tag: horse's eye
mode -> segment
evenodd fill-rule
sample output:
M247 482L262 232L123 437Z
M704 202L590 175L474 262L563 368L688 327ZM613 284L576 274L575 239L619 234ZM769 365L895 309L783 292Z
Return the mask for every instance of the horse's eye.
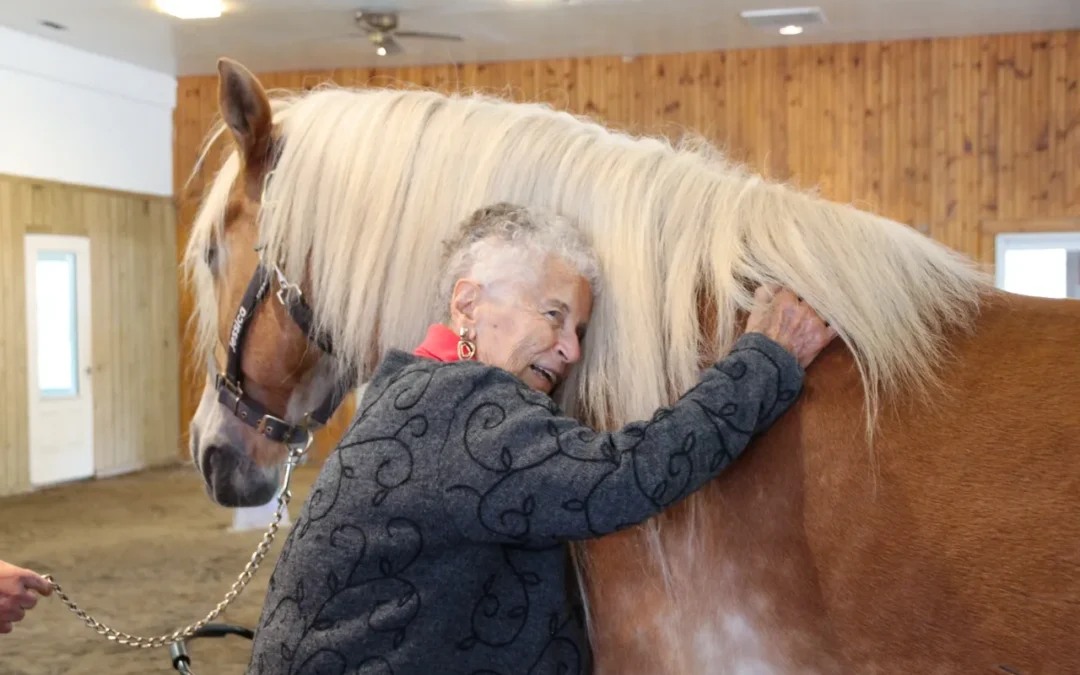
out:
M216 274L217 270L218 250L216 244L211 244L208 248L205 255L205 260L207 264L211 269L212 272Z

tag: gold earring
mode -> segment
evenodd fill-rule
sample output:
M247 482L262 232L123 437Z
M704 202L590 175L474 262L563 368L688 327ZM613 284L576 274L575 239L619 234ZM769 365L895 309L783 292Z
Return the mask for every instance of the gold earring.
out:
M471 360L475 357L476 352L476 348L475 344L467 339L468 329L464 326L459 329L459 341L457 345L457 354L459 359L464 361Z

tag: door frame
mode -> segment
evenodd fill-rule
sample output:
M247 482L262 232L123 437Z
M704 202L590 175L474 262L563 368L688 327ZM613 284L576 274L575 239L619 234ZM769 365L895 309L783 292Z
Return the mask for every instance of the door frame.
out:
M27 407L28 417L27 440L30 485L36 488L73 480L81 480L94 477L96 469L96 450L94 442L94 405L92 379L93 362L91 280L91 242L87 235L49 234L30 231L25 234L23 243L25 264L24 281L26 288L27 386ZM71 478L58 480L35 477L35 427L41 398L38 391L37 332L36 252L42 248L74 251L76 255L75 281L77 341L77 363L76 371L80 397L85 397L88 409L86 444L89 448L89 470Z

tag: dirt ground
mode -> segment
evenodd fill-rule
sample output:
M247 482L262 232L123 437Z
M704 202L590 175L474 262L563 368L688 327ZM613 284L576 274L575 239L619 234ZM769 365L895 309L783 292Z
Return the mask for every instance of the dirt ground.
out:
M72 600L104 624L128 633L151 636L169 633L203 617L222 599L260 541L264 531L230 532L233 512L210 503L193 468L185 466L59 487L24 496L0 499L0 559L54 576ZM167 649L136 649L116 645L101 637L53 596L42 600L12 634L0 636L0 675L146 675L173 672ZM196 675L243 674L251 644L243 638L231 636L222 640L206 639L191 643L192 669ZM280 533L254 580L219 621L255 628L268 580L286 532ZM295 517L317 473L317 468L301 467L295 479L290 513Z

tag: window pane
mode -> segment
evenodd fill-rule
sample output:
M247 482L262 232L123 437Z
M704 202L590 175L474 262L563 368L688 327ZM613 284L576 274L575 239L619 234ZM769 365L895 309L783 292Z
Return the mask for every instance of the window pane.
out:
M1067 289L1067 275L1066 271L1067 251L1063 247L1054 249L1007 249L1004 258L1005 269L1003 287L1007 291L1019 294L1052 298L1065 298Z
M39 252L36 263L37 359L38 389L43 396L73 396L78 394L78 350L75 257L74 253L54 252Z

